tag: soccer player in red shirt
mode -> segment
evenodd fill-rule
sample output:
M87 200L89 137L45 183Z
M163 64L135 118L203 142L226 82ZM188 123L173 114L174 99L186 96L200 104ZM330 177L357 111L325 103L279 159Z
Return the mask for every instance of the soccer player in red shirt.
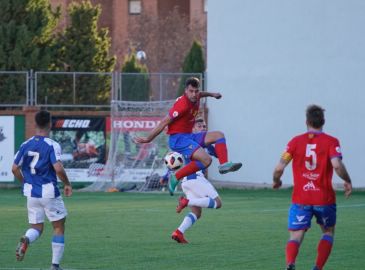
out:
M285 167L292 161L294 184L292 196L292 203L289 210L288 227L290 237L286 247L286 258L287 270L295 270L295 261L306 231L311 227L311 220L314 215L323 233L317 248L317 258L313 270L322 270L330 254L332 247L336 221L336 202L335 193L332 186L333 169L344 182L345 197L349 197L352 191L352 186L350 177L342 161L342 157L339 140L323 132L322 129L325 122L324 111L320 106L315 105L311 105L307 108L306 115L307 132L295 137L288 143L287 147L273 173L273 188L276 189L282 185L281 176L283 175Z
M195 118L199 111L200 99L204 97L212 97L219 99L223 96L219 93L202 92L199 90L200 84L199 78L191 77L186 80L185 85L185 90L184 95L180 96L169 111L168 115L164 117L160 123L153 129L147 137L134 137L134 143L149 143L168 126L167 134L169 134L169 146L171 150L181 153L188 160L192 161L180 169L174 174L170 174L168 185L170 194L172 195L177 185L179 180L198 171L203 170L211 164L212 160L210 156L203 148L214 143L216 152L219 162L219 172L223 174L241 169L242 163L234 163L228 161L228 157L225 137L223 133L219 131L204 132L193 134L192 130L195 122Z

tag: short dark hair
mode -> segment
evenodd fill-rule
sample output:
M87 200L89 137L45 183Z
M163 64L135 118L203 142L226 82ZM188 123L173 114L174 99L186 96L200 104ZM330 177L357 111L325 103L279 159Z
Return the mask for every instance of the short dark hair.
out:
M195 123L201 123L205 122L204 118L200 117L199 117L195 119Z
M307 107L306 114L306 118L308 125L309 125L314 128L321 128L324 124L325 123L324 112L325 110L321 107L317 105L310 105Z
M51 116L50 112L45 110L40 110L42 111L37 112L35 116L35 120L36 124L39 128L44 129L48 127L51 121Z
M185 87L188 87L190 85L195 88L199 88L200 86L200 80L198 78L194 77L189 77L191 78L186 79L185 83Z

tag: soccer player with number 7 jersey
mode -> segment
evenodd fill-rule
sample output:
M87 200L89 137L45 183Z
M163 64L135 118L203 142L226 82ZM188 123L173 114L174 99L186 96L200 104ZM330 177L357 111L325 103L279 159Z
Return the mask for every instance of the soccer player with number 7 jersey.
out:
M16 154L12 168L12 172L17 179L21 181L23 189L23 193L27 198L28 219L30 227L20 239L19 243L16 249L16 257L18 261L23 260L26 251L29 245L39 238L43 230L44 225L45 215L52 223L53 228L52 247L52 261L51 270L61 270L59 265L64 252L64 239L65 221L67 213L64 203L57 185L57 175L64 184L64 196L72 196L72 188L62 164L60 160L61 152L61 148L59 144L48 137L51 126L51 114L47 111L40 111L35 115L36 129L36 135L23 143Z
M336 222L336 199L332 184L333 169L344 182L345 197L349 197L352 191L352 186L350 177L342 161L342 156L339 140L323 132L322 129L325 122L324 113L324 109L316 105L311 105L307 108L306 115L307 132L301 135L295 137L288 143L287 147L273 173L273 188L276 189L282 185L281 176L283 175L285 167L292 161L294 184L292 196L292 203L289 210L288 227L290 238L286 245L286 270L295 270L295 261L306 232L311 226L311 219L314 216L322 231L322 236L317 247L317 257L313 270L322 270L331 252L334 238L334 234Z

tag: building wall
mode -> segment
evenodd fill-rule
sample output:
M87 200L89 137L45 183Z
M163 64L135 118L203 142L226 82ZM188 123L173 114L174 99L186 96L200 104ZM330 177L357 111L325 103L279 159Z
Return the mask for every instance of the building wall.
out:
M365 4L362 0L344 1L340 0L320 1L262 0L258 1L240 0L209 1L208 26L208 62L207 73L208 88L221 92L224 97L220 100L208 99L210 129L224 131L227 138L230 159L234 161L242 161L244 165L240 171L222 176L218 174L216 162L210 167L209 174L213 179L261 183L271 183L273 170L290 138L299 133L305 132L305 110L307 105L315 103L323 106L326 110L326 120L325 131L340 139L345 163L353 180L354 186L365 186L363 170L365 142L362 135L365 131L363 123L365 116L365 93L363 89L365 85L365 40L363 27L365 23ZM283 178L285 184L289 184L293 181L290 165ZM339 178L335 176L335 183L343 183Z
M128 53L130 43L128 39L129 29L133 29L136 22L136 18L141 15L135 15L129 14L128 4L129 0L91 0L92 5L100 4L102 8L102 13L100 19L100 27L108 27L112 39L111 54L117 56L117 64L116 68L120 69L121 64ZM206 20L207 16L204 10L204 0L142 0L142 13L147 13L156 17L162 17L167 16L170 11L176 6L179 6L180 14L183 14L189 18L189 22L193 28L203 26L201 36L206 37ZM52 7L60 6L63 14L59 26L61 30L67 25L68 21L66 10L69 4L73 2L80 2L83 0L51 0ZM152 72L161 72L161 70L149 70ZM180 72L180 70L170 70L170 72ZM204 45L206 40L201 40ZM148 57L154 57L153 54Z

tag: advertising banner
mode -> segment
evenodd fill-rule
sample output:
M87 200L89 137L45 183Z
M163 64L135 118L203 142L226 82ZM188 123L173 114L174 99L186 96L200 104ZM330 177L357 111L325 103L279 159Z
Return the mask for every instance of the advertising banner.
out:
M163 158L168 150L167 139L165 132L163 132L152 141L153 142L142 144L136 144L132 141L134 136L145 136L154 128L159 124L163 117L148 116L134 117L127 116L125 117L107 117L106 128L107 135L109 138L112 131L115 135L115 149L111 149L112 146L108 145L108 149L114 152L113 156L115 160L111 162L115 165L113 178L117 181L133 181L131 182L145 181L147 177L154 173L162 175L166 172L166 168L163 162Z
M0 116L0 182L6 182L13 181L14 178L11 169L13 162L15 152L14 145L14 116Z
M95 181L97 176L94 174L90 174L90 169L95 170L95 167L101 166L105 164L106 154L105 119L104 117L90 117L56 116L52 118L52 127L50 137L61 145L62 151L61 160L70 179L70 181L77 182L90 182Z

